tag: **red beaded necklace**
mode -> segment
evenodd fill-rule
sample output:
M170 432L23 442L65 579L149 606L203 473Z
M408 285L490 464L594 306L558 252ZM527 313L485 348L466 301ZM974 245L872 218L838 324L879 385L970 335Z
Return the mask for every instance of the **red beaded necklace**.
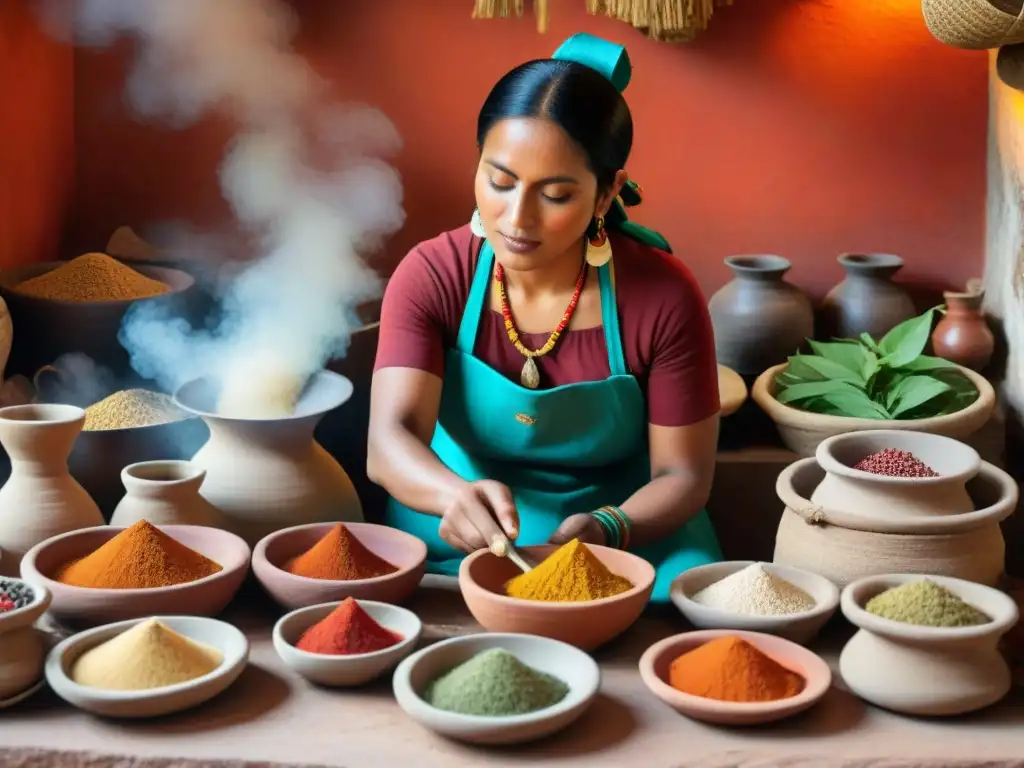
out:
M540 382L540 375L535 359L552 352L560 336L570 322L582 292L587 274L587 264L584 262L577 280L574 292L560 322L542 347L536 350L529 350L522 343L515 325L508 300L504 282L504 271L500 263L495 266L494 278L499 289L503 319L508 338L515 347L526 359L520 377L521 383L527 388L536 389Z

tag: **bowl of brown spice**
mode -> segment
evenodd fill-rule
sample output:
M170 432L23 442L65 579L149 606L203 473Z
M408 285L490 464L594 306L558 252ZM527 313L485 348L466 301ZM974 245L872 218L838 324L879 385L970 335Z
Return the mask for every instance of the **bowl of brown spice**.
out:
M71 623L92 624L157 615L215 616L225 608L240 588L248 571L250 552L247 544L237 535L212 527L185 525L156 526L142 520L129 527L102 526L73 531L50 538L30 549L21 562L21 576L28 582L43 585L52 595L50 611L59 620Z
M420 582L425 571L427 549L422 540L405 532L386 526L368 523L313 523L286 528L263 537L253 550L252 563L254 575L273 599L284 607L294 609L352 598L399 604L409 598Z
M24 368L33 370L67 352L79 352L107 365L124 363L127 356L116 341L122 320L130 305L140 301L164 301L191 288L195 282L193 277L182 271L158 266L129 266L103 253L89 253L68 261L44 262L5 272L0 278L0 292L7 304L15 327L31 330L31 345L20 344L16 335L13 355Z

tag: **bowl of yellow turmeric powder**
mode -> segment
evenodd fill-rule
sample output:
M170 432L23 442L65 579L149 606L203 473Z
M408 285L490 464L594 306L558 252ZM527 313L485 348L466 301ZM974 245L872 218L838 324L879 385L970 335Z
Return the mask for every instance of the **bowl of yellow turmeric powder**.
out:
M116 339L122 320L129 307L140 301L167 301L191 288L195 282L193 277L179 270L149 265L130 266L102 253L88 253L68 261L38 263L5 272L0 277L0 294L7 303L15 328L31 328L31 344L20 344L16 335L12 357L20 369L33 370L69 352L79 352L106 365L124 364L128 358Z
M518 548L528 562L538 565L524 574L507 558L498 557L487 550L480 550L466 557L460 566L459 581L464 600L475 619L488 631L532 634L563 641L584 650L590 650L606 643L628 629L642 613L650 597L655 576L653 565L629 552L572 540L561 546L546 545Z

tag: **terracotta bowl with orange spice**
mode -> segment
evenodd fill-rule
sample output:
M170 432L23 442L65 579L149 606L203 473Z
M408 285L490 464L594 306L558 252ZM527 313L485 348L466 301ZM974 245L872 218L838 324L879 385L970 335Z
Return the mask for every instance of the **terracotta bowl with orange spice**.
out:
M270 534L258 542L253 551L252 563L254 575L271 597L282 606L293 609L343 600L347 597L395 604L407 600L419 584L425 571L427 550L422 540L405 532L385 526L367 523L328 523L294 526ZM372 563L368 578L359 578L359 570L348 567L353 553L358 564ZM343 557L338 556L338 545L354 549ZM344 528L343 536L338 540L339 526Z
M70 624L92 625L155 615L215 616L225 609L241 586L248 572L250 549L243 539L232 533L211 527L183 525L165 525L158 528L161 533L220 566L220 570L195 580L171 585L145 588L101 588L72 585L58 579L69 565L94 553L124 531L123 527L103 526L73 531L50 538L33 547L21 561L21 575L26 581L43 585L52 595L50 611L57 619Z
M508 597L505 593L506 582L522 573L510 560L496 556L486 549L470 554L462 561L458 578L463 597L474 618L489 632L531 634L559 640L584 650L591 650L611 640L629 628L641 614L649 600L655 576L653 565L631 553L603 546L587 545L589 550L611 572L626 579L633 584L632 588L613 596L582 602L549 602ZM559 548L551 545L516 548L530 563L539 563Z

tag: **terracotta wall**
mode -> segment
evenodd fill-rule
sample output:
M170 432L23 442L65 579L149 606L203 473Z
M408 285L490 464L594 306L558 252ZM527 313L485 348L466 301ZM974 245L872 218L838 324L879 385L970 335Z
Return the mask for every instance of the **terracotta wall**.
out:
M1 0L0 5L0 180L0 268L8 268L54 257L66 218L74 186L74 57L72 49L55 42L43 32L32 9L32 0Z
M634 63L634 80L627 93L637 125L635 152L629 169L650 198L637 218L664 231L710 293L728 278L720 260L730 253L775 251L794 260L793 280L821 294L840 277L835 255L846 250L886 250L906 256L906 276L935 284L960 284L981 269L984 225L986 106L985 54L962 52L939 45L926 33L917 0L745 0L719 12L710 35L694 46L673 46L648 41L625 24L584 14L584 0L559 0L548 35L537 35L532 21L471 21L469 0L437 2L293 0L304 22L299 48L336 84L339 95L378 104L397 124L407 143L399 163L406 184L408 224L389 246L392 263L417 241L467 220L472 208L475 112L495 78L523 59L549 55L565 36L580 29L627 43ZM98 248L119 223L143 226L172 218L212 224L226 215L216 187L215 169L229 130L214 122L179 132L133 123L121 105L128 45L109 51L79 51L76 56L78 170L74 220L70 222L68 249Z

